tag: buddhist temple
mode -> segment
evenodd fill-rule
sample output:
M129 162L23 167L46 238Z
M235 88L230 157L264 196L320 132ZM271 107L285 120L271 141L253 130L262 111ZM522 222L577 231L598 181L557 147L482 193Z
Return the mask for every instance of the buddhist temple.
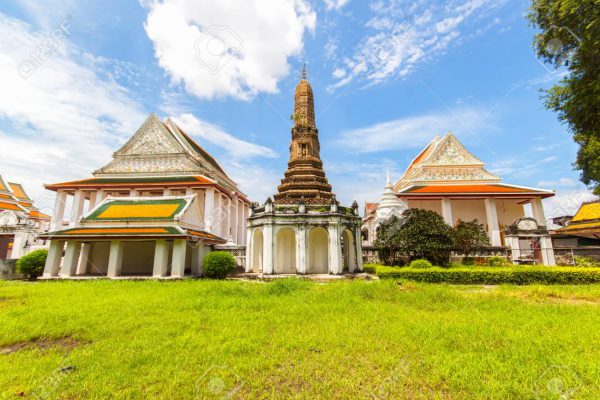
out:
M214 158L189 136L172 119L162 121L152 113L138 130L113 156L113 160L93 173L91 178L45 185L46 189L57 192L51 231L41 237L51 240L44 277L106 276L110 277L129 276L180 277L200 274L203 256L217 245L243 246L246 239L245 219L248 215L249 201Z
M546 190L503 183L500 177L491 173L485 169L484 163L467 150L452 132L443 137L437 135L412 161L402 176L393 187L396 197L408 208L418 208L431 210L440 214L450 226L455 226L459 220L468 221L476 219L486 227L492 247L505 247L509 249L514 262L530 262L547 265L555 265L551 240L546 225L542 199L554 196L554 192ZM363 231L367 244L371 244L375 241L377 220L375 216L378 206L367 203ZM525 205L530 205L532 216L526 217Z
M49 229L50 219L51 217L39 211L34 205L32 200L26 193L22 185L17 183L7 182L0 175L0 259L17 259L39 246L43 246L44 242L38 238L39 234L45 232Z
M268 198L263 206L252 209L248 222L248 240L246 263L246 272L260 274L335 274L352 273L362 270L362 250L360 236L360 220L356 201L351 208L340 206L327 179L320 156L319 138L315 118L313 92L303 67L302 76L295 90L293 122L288 167L273 199Z

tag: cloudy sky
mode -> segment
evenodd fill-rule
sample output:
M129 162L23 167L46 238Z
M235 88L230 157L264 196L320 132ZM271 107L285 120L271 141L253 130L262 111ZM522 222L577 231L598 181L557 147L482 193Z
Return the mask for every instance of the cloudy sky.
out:
M386 169L397 180L410 161L436 135L452 131L505 182L557 190L557 197L546 201L547 214L565 214L590 195L577 180L578 173L571 168L577 150L566 128L542 104L539 91L550 86L564 74L538 62L531 46L533 31L525 18L529 1L505 0L422 1L388 0L142 0L135 2L88 0L3 0L0 7L0 173L7 181L20 181L43 208L52 203L52 194L44 190L42 184L84 178L110 160L111 154L131 136L150 112L175 119L220 162L251 199L261 202L274 191L287 165L294 88L299 78L302 63L306 63L315 95L317 122L327 174L342 203L376 201L385 183Z

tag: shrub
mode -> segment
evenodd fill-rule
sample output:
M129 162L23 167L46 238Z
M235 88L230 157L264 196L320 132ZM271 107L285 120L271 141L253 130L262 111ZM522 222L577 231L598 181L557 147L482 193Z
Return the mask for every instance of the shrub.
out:
M592 257L575 256L575 265L578 267L600 267L600 263L597 263Z
M421 269L428 268L432 267L432 265L428 260L422 259L416 259L411 262L409 267L412 268Z
M17 262L17 270L23 274L27 275L29 278L34 279L41 275L42 275L44 268L48 252L47 250L35 250L21 257Z
M434 267L429 269L398 268L379 266L376 273L380 278L403 279L422 282L435 283L462 284L514 284L518 285L535 284L559 284L563 285L584 284L600 284L600 268L553 267L541 266L499 267L493 268L485 267L455 268L447 269Z
M374 264L364 264L363 267L363 272L367 273L372 274L376 273L376 267L378 267Z
M488 259L487 264L494 267L504 266L508 264L507 260L503 257L497 256L493 256Z
M230 253L219 251L211 252L204 257L203 264L203 275L208 278L215 279L223 279L230 273L236 269L236 262L234 257Z
M483 225L476 219L469 222L460 221L452 231L452 235L454 240L455 250L456 250L467 256L476 251L490 244L488 235Z
M472 266L475 264L475 260L474 258L469 256L464 256L462 260L462 264L466 266Z

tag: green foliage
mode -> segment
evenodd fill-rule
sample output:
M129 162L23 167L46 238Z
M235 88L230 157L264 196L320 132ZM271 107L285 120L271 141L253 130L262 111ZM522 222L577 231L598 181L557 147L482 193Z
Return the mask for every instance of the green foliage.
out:
M466 256L468 256L473 252L482 248L482 247L489 246L489 237L483 225L476 219L469 221L459 221L456 227L452 231L453 241L454 239L455 250L459 251Z
M505 284L515 284L519 285L534 284L563 284L567 285L582 284L600 284L600 268L543 267L545 266L491 268L487 267L455 268L440 268L436 267L427 269L397 268L381 266L377 268L377 275L381 278L404 279L422 282L435 283L464 284L490 284L494 285Z
M235 270L236 266L235 258L229 253L220 251L214 251L206 255L203 260L203 275L208 278L215 279L224 279L227 275Z
M506 258L498 256L492 256L494 257L490 257L487 262L488 265L494 267L506 266L508 263L506 259Z
M406 256L410 259L425 259L436 265L448 265L450 253L454 247L451 227L445 223L442 217L434 211L419 209L410 209L404 211L401 218L393 216L379 226L377 232L377 238L374 244L378 252L379 259L387 265L402 265L402 256Z
M470 266L474 265L475 261L474 257L466 256L462 258L462 264L466 266Z
M409 266L411 268L422 269L426 268L430 268L433 266L432 265L428 260L424 259L416 259L411 262Z
M372 274L376 273L376 269L377 265L373 264L364 264L363 267L363 272L367 273Z
M568 68L569 74L556 85L546 91L545 98L546 107L556 112L560 120L566 123L573 134L575 142L580 146L574 167L581 170L581 181L592 188L596 194L600 194L600 11L598 0L534 0L528 17L532 25L540 30L533 40L539 58L557 68L563 65Z
M17 269L19 272L28 276L31 278L36 278L41 275L42 275L44 268L48 252L47 250L35 250L21 257L17 262Z
M600 263L596 262L593 258L589 257L577 256L575 256L575 265L578 267L596 268L600 267Z

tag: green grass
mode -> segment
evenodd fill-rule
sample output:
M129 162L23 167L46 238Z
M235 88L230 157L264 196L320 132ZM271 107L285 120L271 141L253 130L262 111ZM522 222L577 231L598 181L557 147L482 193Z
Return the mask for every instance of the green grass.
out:
M600 285L578 286L503 286L493 287L434 285L405 282L401 286L393 281L349 281L320 284L295 280L279 280L273 283L226 281L102 281L0 282L0 398L96 399L281 398L396 399L400 398L445 399L544 399L559 398L559 388L573 391L571 399L596 399L600 397Z

